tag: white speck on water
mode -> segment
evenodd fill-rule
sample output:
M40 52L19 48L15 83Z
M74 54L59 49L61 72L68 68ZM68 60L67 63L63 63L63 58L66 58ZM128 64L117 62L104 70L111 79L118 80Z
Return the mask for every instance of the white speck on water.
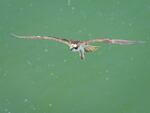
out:
M35 107L32 108L35 112L36 108Z
M71 9L74 10L75 10L75 7L72 6Z
M65 60L64 58L64 62L67 62L66 58Z
M88 37L92 37L92 34L90 33L86 35L90 36Z
M25 103L29 101L26 97L24 100L24 104Z
M98 13L99 16L103 16L103 13L101 12Z
M32 81L31 84L34 85L35 83L35 81Z
M82 33L82 30L78 30L78 33Z
M30 60L26 60L26 62L28 65L32 65L31 61Z
M109 73L109 70L107 69L106 68L105 73Z
M54 77L57 79L60 77L56 76Z
M10 99L7 99L5 100L7 104L11 104L12 103L8 100Z
M19 9L21 13L24 9L22 8L21 8Z
M127 23L124 21L121 22L122 26L123 25Z
M37 57L36 60L39 61L41 60L41 57Z
M55 74L52 72L49 74L52 76Z
M8 75L6 72L2 75L5 77Z
M59 10L60 12L64 12L62 11L65 9L61 8Z
M32 7L34 5L31 3L30 2L29 7Z
M130 57L130 61L133 61L134 59L134 57Z
M52 104L47 105L50 107L52 107Z
M67 0L67 5L70 6L71 4L71 0Z
M55 67L55 64L48 64L48 67Z
M51 67L51 64L46 65L49 67Z
M119 4L122 2L118 1L116 3L117 5L121 5Z
M130 28L133 24L131 23L130 23L128 24Z
M105 80L109 80L111 78L107 77L106 76Z
M6 112L8 112L8 109L6 108L3 110Z
M46 48L45 47L44 52L48 52L48 49Z

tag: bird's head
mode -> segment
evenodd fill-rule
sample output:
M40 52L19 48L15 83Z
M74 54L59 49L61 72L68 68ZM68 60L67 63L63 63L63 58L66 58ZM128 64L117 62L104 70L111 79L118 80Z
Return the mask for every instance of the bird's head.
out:
M78 45L76 44L71 44L70 49L72 51L77 51L78 49Z

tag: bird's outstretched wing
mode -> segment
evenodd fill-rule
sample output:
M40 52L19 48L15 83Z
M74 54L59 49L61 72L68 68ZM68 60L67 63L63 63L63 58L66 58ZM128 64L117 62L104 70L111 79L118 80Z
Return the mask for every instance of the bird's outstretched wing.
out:
M11 34L11 35L16 37L17 38L30 39L36 39L47 40L59 42L67 45L70 46L70 40L60 38L48 36L20 36L15 34Z
M84 43L88 44L91 43L98 42L102 42L112 44L116 44L125 45L134 44L141 43L145 43L142 41L138 41L128 40L114 39L109 39L105 38L107 39L103 38L105 39L101 39L97 38L99 39L93 39L84 41Z

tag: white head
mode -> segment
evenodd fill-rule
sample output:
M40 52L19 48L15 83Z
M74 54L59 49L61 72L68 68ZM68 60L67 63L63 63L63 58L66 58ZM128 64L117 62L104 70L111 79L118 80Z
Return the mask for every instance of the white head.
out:
M71 44L70 46L70 50L75 52L78 51L78 45L76 44Z

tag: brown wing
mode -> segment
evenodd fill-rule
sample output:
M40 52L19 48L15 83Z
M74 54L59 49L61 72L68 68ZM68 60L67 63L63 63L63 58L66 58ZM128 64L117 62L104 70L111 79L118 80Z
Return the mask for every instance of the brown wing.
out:
M111 44L115 44L126 45L130 44L143 43L143 41L138 41L128 40L114 39L94 39L92 40L88 40L83 42L87 44L97 42L102 42Z
M70 40L58 38L57 37L45 36L20 36L13 34L12 35L18 38L29 39L36 39L47 40L59 42L67 45L70 46Z

